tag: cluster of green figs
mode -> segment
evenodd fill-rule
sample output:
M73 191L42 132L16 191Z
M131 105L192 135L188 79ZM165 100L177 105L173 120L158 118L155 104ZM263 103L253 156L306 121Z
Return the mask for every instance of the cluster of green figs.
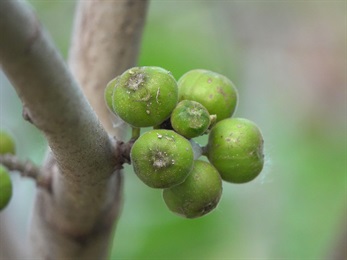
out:
M8 169L4 166L0 164L0 210L4 209L9 203L12 196L12 184L10 176ZM16 150L15 147L15 143L13 137L3 130L0 130L0 155L3 155L10 154L14 155Z
M147 127L152 127L152 129L136 137L130 152L131 163L136 174L147 186L154 188L163 189L163 197L166 204L171 211L186 218L195 218L205 215L215 208L220 200L222 192L222 180L232 183L246 183L257 177L262 170L264 162L262 134L256 124L249 120L242 118L232 118L237 104L238 92L234 85L227 77L211 71L199 69L189 71L177 81L169 71L159 67L132 67L108 83L105 90L105 101L110 110L135 129ZM208 144L202 147L192 139L208 133ZM199 156L206 156L208 160L201 160Z

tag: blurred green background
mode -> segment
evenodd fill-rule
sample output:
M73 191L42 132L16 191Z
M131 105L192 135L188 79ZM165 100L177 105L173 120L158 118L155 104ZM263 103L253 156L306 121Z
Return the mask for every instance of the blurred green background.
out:
M201 68L212 70L225 75L233 81L239 90L239 103L235 116L251 119L261 128L265 139L266 165L260 176L251 183L239 185L225 183L221 203L215 211L201 219L187 220L174 215L168 211L161 197L161 191L148 188L137 179L129 166L125 168L124 209L116 227L110 259L330 259L339 238L346 229L347 206L346 101L346 1L179 1L151 1L138 65L156 65L170 70L177 79L190 69ZM40 163L44 155L46 142L39 132L21 119L21 104L4 75L0 73L0 125L14 134L19 147L19 156ZM32 4L63 55L67 57L75 5L75 1L39 1L31 0ZM14 200L2 214L12 219L13 226L19 234L25 234L32 205L35 187L31 182L15 176ZM198 142L205 145L206 139L201 137Z

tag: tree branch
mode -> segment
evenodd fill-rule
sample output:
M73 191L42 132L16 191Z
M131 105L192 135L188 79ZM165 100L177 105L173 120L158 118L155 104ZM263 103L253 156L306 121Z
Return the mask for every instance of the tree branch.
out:
M113 174L115 169L121 165L119 149L114 149L108 135L101 126L97 117L58 53L31 10L21 2L15 1L0 0L0 29L2 38L0 42L0 60L2 68L14 86L23 103L26 117L45 134L57 164L51 164L52 176L52 192L48 193L38 190L33 216L31 235L34 250L33 255L43 259L49 259L53 256L58 259L100 259L106 256L113 225L119 210L122 178L119 172ZM90 73L89 69L105 68L117 63L128 66L134 62L137 52L136 44L130 45L126 47L132 55L123 58L124 53L120 52L104 57L96 67L85 66L81 70L77 62L72 67L82 75ZM134 18L132 14L144 16L144 12L135 12L145 1L114 1L114 6L107 15L109 19L120 17L124 10L128 10L127 22ZM100 95L100 90L116 70L97 78L99 90L88 96ZM128 30L129 39L138 39L143 25L143 17L137 25L140 29ZM97 12L91 15L102 18L108 9L95 7ZM83 20L91 14L82 11L79 18ZM94 1L81 1L79 9L88 4ZM79 48L83 43L74 43L75 48ZM117 34L115 45L120 41ZM91 41L90 45L99 44ZM73 54L70 59L73 65ZM98 30L111 29L107 27ZM83 31L87 34L88 28ZM78 80L84 84L84 80ZM117 69L122 70L120 65Z
M122 134L119 128L113 128L111 119L118 120L108 110L105 105L103 93L106 85L110 80L119 75L129 68L135 66L139 50L141 36L144 24L148 1L146 0L122 0L118 1L100 0L93 1L79 1L76 17L76 21L72 39L72 45L69 56L69 64L74 74L83 88L83 90L107 131L111 134L120 137Z
M11 259L27 259L28 246L24 243L25 239L23 239L21 227L11 224L13 218L7 211L1 212L0 217L0 260Z
M44 132L62 171L67 178L75 178L76 172L86 172L78 178L78 180L93 183L98 180L110 176L115 162L111 160L112 151L108 137L98 121L96 116L80 90L76 82L68 70L65 64L32 12L17 1L8 1L0 0L0 12L1 18L0 28L2 35L2 39L0 43L0 59L3 69L15 88L26 108L28 114L35 125ZM105 165L106 171L99 176L94 175L95 170L99 170L100 165ZM85 160L90 157L91 161Z

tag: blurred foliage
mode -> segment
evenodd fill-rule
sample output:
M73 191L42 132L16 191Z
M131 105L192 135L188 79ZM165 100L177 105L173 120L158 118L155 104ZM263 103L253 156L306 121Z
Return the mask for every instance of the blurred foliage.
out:
M224 183L224 191L220 205L215 211L200 219L187 220L172 214L166 207L162 199L161 191L148 188L133 174L130 166L125 167L124 207L117 225L110 259L326 259L346 223L347 210L346 163L346 80L342 70L346 67L345 55L345 10L342 2L268 1L151 1L138 65L156 65L170 70L177 79L188 70L196 68L210 69L228 76L239 88L240 100L236 116L249 118L257 123L263 131L267 162L262 174L254 181L248 184L238 185ZM1 128L6 127L14 131L22 146L20 154L35 160L42 158L45 145L44 140L34 128L22 120L20 102L1 74L1 111ZM39 1L31 0L43 24L47 27L62 53L67 57L75 1ZM27 213L29 210L18 196L12 206L12 214ZM33 191L23 188L21 197ZM206 144L206 138L198 138L201 144ZM18 185L13 194L18 193Z
M187 1L183 3L173 1L169 2L152 1L148 13L147 22L143 36L143 40L139 64L142 65L149 65L160 66L170 70L177 79L189 70L199 68L207 69L217 71L230 77L236 79L237 71L236 63L230 62L237 54L231 42L226 42L218 29L218 26L214 21L215 8L213 3L193 1Z

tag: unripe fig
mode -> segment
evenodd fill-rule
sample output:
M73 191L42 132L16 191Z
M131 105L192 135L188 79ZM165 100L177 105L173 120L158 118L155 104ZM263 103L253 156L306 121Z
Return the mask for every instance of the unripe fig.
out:
M106 94L112 93L112 100L110 100L109 96L105 98L108 105L112 104L112 108L115 113L126 122L135 127L145 127L158 125L168 118L178 101L178 90L176 81L169 71L158 67L135 67L126 71L116 80L110 82L106 89ZM109 89L113 87L113 92Z
M7 169L1 165L0 166L0 210L4 209L8 204L12 196L12 184L9 173Z
M170 130L162 130L158 129L147 132L138 138L133 145L130 155L134 170L138 177L147 185L154 188L167 188L182 183L187 177L193 166L193 151L190 142L180 135Z
M194 101L188 100L184 100L179 102L173 111L171 115L171 124L174 130L178 133L189 139L202 135L208 128L210 124L210 115L205 107L199 103Z
M222 183L221 178L217 170L208 162L198 160L194 162L194 166L190 174L184 182L171 188L163 190L163 197L166 204L171 211L181 216L188 218L193 218L200 217L208 213L216 207L221 197L222 191Z
M1 130L0 131L0 155L3 154L7 154L7 153L11 154L15 154L15 143L13 137L6 132Z
M236 107L238 95L234 84L226 77L217 73L208 70L196 69L188 72L181 77L178 82L179 96L179 100L192 100L201 103L208 111L212 115L216 115L217 122L223 119L231 117Z
M210 133L207 148L207 156L210 162L214 165L221 175L222 179L228 182L237 183L243 183L251 181L261 172L264 163L263 144L263 137L258 127L254 123L249 120L241 118L230 118L218 122L212 129Z

